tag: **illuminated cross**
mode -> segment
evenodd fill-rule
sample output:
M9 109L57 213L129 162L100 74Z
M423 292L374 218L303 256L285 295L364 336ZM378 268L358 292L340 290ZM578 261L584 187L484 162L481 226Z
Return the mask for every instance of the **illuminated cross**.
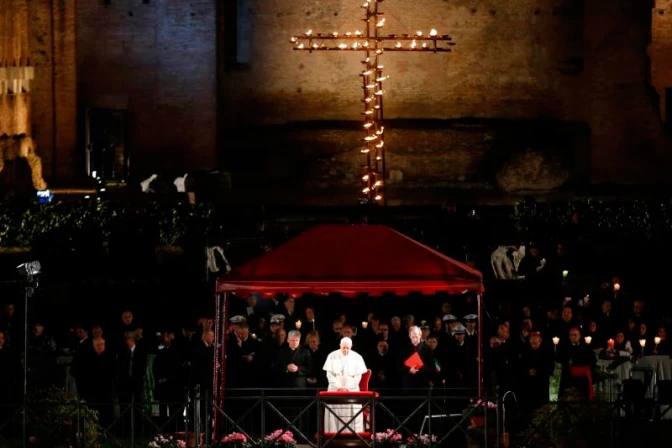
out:
M294 36L289 40L294 46L294 50L307 51L363 51L366 59L362 61L364 67L360 75L363 79L364 126L365 136L360 151L364 159L362 177L362 200L367 203L379 203L383 200L386 169L385 160L385 148L383 118L383 82L390 76L383 76L383 66L379 62L384 51L405 51L450 52L453 45L452 38L447 35L440 35L434 28L426 35L419 31L414 35L407 34L382 36L378 33L385 23L384 13L379 10L379 3L384 0L363 0L362 8L365 9L365 31L345 32L335 32L326 34L314 33L311 29L301 35Z

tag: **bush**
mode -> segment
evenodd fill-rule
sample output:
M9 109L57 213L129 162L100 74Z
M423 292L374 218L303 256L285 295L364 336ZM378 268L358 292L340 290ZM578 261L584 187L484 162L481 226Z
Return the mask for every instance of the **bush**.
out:
M28 401L27 425L29 438L38 446L50 447L61 446L85 446L89 448L100 448L98 417L97 412L90 409L83 403L70 396L61 388L52 387L50 389L33 393Z

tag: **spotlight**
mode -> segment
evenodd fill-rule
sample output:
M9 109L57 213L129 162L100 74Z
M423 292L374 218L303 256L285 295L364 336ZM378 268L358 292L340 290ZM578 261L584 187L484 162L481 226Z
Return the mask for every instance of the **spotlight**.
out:
M36 196L37 194L37 199L39 204L47 204L52 202L54 195L50 192L49 188L45 190L37 191Z
M30 262L24 263L18 266L17 270L20 275L26 277L31 277L37 275L41 273L41 265L39 261L32 261Z

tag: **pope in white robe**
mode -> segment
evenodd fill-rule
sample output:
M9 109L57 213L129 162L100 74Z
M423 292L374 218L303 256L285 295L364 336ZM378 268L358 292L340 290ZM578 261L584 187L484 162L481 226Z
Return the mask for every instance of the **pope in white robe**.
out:
M356 392L360 390L359 386L362 374L366 373L367 368L361 355L351 350L352 342L350 338L344 337L340 343L340 349L329 354L323 368L326 372L328 383L328 391L343 391ZM353 421L349 421L361 410L361 405L351 405L328 405L325 411L324 433L335 433L344 428L341 433L352 433L351 427L358 433L364 432L364 419L361 412ZM334 415L338 415L343 422L349 423L347 427Z

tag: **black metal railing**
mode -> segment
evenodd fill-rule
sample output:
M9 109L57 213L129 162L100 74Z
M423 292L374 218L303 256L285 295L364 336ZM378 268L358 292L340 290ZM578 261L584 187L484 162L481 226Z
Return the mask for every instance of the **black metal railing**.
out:
M145 447L159 434L186 440L188 446L207 448L233 432L243 433L252 446L267 447L266 437L278 430L290 431L299 444L318 448L335 446L347 436L351 445L374 447L378 444L374 434L388 431L406 441L408 437L426 434L432 446L511 447L621 446L626 439L641 442L643 435L655 434L658 442L667 436L658 429L671 421L672 413L665 404L651 399L637 400L619 400L612 403L577 401L565 401L544 405L531 412L519 410L515 403L506 402L506 418L502 413L502 401L495 399L475 402L474 394L467 390L432 389L428 390L379 390L375 395L347 397L340 401L320 396L317 390L256 389L231 389L223 399L194 392L180 402L85 403L81 402L31 401L25 406L0 403L0 448L17 447L70 446L74 448ZM335 433L324 434L324 416L333 416L341 428ZM351 413L333 415L334 405L355 405ZM364 431L354 431L357 418L364 418ZM27 423L27 439L23 440L24 411Z

